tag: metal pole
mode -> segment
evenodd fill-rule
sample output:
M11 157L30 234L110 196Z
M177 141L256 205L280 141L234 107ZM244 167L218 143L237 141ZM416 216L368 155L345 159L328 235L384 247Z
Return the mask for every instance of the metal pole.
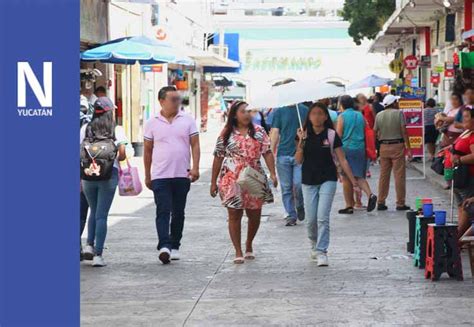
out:
M451 223L454 223L454 177L451 181L450 195L451 209L450 207L451 213L450 212L451 217ZM454 176L454 171L453 174Z

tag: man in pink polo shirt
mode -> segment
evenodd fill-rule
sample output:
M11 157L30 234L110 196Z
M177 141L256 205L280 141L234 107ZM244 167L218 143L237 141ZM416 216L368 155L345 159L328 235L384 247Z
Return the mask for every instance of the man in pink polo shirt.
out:
M156 117L150 119L145 126L144 139L144 153L145 185L154 192L156 208L156 227L158 235L158 241L159 260L164 264L168 264L172 260L179 260L179 249L184 225L186 198L190 188L190 183L199 179L199 166L200 154L199 135L194 118L180 111L181 97L174 86L165 86L159 92L158 98L162 109ZM191 163L191 151L192 153L192 167Z

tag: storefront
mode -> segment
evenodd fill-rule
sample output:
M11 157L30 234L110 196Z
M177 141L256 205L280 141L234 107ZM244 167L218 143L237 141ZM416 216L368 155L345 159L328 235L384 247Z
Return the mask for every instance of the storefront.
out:
M463 31L472 27L472 0L458 1L448 9L440 10L440 5L428 0L416 0L414 7L410 1L400 1L399 6L387 21L382 30L371 45L370 52L394 53L394 58L390 67L395 74L397 84L415 88L421 88L426 96L435 98L442 106L446 103L453 91L462 92L464 87L471 84L461 78L462 72L458 70L460 49L464 40L462 36ZM407 67L407 60L417 63L414 67ZM399 72L392 69L398 65L402 64Z

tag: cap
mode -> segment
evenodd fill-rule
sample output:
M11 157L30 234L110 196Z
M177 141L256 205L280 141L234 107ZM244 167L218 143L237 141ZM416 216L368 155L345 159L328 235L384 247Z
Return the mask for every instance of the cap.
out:
M113 110L115 107L111 100L107 97L100 97L95 101L94 106L94 112L97 113L104 113L108 111Z
M382 104L385 107L387 107L398 101L400 98L400 96L396 96L391 94L389 94L384 97Z

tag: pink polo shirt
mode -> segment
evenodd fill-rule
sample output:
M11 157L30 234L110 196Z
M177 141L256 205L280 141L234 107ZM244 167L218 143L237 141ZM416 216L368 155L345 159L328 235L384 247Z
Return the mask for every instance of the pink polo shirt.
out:
M188 177L188 172L190 168L190 161L191 157L190 148L190 137L198 134L197 126L194 118L180 111L175 117L171 123L159 113L156 117L150 119L145 125L144 138L146 140L155 142L153 146L151 179L176 178Z

